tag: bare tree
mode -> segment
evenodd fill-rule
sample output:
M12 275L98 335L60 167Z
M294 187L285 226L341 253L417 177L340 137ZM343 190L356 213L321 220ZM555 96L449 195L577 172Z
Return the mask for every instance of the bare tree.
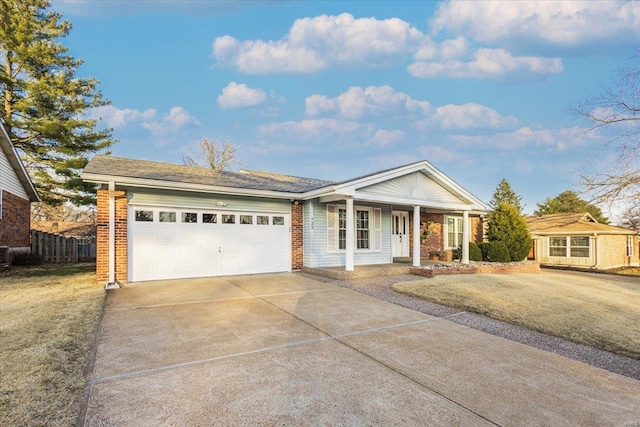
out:
M629 205L622 215L621 219L621 223L622 227L623 227L638 231L640 232L640 200L636 200Z
M35 222L45 221L64 222L80 222L95 223L96 219L96 209L95 205L87 206L77 206L68 202L57 205L51 205L44 202L40 202L31 204L31 220Z
M640 55L632 65L618 72L612 83L608 86L604 87L599 95L585 101L573 109L573 113L585 118L589 124L590 130L599 132L609 140L609 144L614 144L617 154L617 161L608 170L584 173L581 177L582 183L585 190L592 198L592 202L599 203L609 203L640 199Z
M204 137L198 144L199 152L196 156L184 155L182 158L184 165L204 167L219 171L226 169L232 166L238 166L242 163L236 157L237 151L237 147L229 140L222 142L214 138L208 138Z

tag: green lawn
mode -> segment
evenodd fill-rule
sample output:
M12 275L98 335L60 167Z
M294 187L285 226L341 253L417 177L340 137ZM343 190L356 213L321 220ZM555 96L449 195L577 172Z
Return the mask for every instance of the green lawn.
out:
M493 318L624 355L640 359L640 282L616 280L605 275L601 277L572 276L547 272L540 274L511 274L497 275L487 274L440 276L430 279L394 284L394 290L441 304L460 308L467 311L483 314Z
M85 381L83 373L87 365L90 349L103 308L105 292L96 282L94 264L35 267L0 273L0 365L2 372L0 379L0 426L69 426L75 424L82 398Z

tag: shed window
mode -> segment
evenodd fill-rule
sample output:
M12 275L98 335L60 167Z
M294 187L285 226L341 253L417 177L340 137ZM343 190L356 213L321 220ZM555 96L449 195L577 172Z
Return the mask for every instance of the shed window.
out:
M549 237L549 256L554 257L590 258L590 238L587 236L563 236L561 237Z
M627 256L631 257L634 256L634 237L632 236L627 236Z

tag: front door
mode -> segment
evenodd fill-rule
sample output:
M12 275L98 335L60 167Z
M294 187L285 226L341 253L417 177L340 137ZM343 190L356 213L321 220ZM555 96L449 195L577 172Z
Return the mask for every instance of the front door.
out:
M408 212L400 211L392 211L392 257L409 257L409 218Z

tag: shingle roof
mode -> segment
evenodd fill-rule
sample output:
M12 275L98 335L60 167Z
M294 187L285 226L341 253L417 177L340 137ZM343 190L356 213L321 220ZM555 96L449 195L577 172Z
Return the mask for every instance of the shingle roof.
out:
M619 227L599 223L592 218L588 213L569 213L565 214L553 214L536 217L527 217L526 221L530 232L535 234L556 233L560 232L577 233L581 232L586 233L590 233L597 232L601 233L630 234L635 234L635 231Z
M226 171L215 171L207 168L131 159L96 154L86 166L83 173L108 176L121 177L193 184L283 192L288 193L301 193L331 185L332 181L321 180L248 170L236 172Z

